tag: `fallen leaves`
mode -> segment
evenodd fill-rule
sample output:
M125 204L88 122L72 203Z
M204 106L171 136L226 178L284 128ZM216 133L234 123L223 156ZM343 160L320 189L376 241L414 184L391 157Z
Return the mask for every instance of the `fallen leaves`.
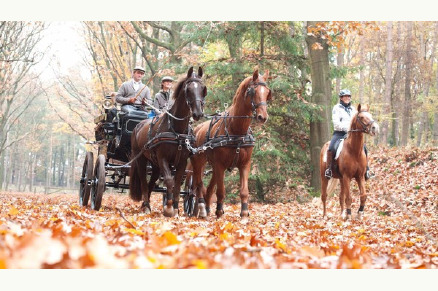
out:
M368 195L364 220L345 222L340 218L338 197L328 197L328 218L323 221L320 199L316 198L305 203L250 204L251 217L245 222L239 218L239 205L225 205L225 214L219 221L212 215L206 221L182 216L170 219L164 218L161 213L161 195L152 195L152 212L149 216L139 212L140 204L131 201L126 194L104 194L102 210L98 212L78 206L76 195L54 195L11 193L0 193L0 268L190 268L194 269L231 268L437 268L438 262L437 236L438 208L437 161L438 153L436 149L421 150L381 149L372 149L371 166L378 176L367 183ZM358 206L359 200L357 187L353 186L353 212ZM184 212L180 202L180 214Z

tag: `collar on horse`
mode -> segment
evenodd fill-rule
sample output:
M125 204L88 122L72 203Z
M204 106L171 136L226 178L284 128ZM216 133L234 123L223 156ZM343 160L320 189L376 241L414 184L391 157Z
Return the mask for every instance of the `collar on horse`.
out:
M255 104L254 101L255 91L258 86L263 86L269 90L270 90L265 82L252 82L252 80L247 90L246 89L245 99L247 95L248 96L251 98L251 101L253 113L254 118L256 115L256 109L261 106L267 106L267 102L262 101L262 102Z

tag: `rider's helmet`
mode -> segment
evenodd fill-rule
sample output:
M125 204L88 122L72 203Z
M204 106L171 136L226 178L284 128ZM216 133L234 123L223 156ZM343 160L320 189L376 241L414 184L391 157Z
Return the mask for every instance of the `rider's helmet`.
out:
M351 92L347 89L343 89L339 92L339 96L340 98L344 96L351 96Z

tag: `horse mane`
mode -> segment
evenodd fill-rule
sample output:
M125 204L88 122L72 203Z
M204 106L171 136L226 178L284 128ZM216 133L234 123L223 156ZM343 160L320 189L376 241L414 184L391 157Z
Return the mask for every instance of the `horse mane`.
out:
M176 100L177 97L181 91L182 89L183 91L183 85L186 80L187 80L187 76L183 77L183 78L179 80L173 93L171 97L174 100Z
M232 105L236 104L237 103L239 98L241 95L245 95L246 91L247 90L252 79L252 76L248 77L242 82L241 83L236 91L236 92L233 98L233 102Z

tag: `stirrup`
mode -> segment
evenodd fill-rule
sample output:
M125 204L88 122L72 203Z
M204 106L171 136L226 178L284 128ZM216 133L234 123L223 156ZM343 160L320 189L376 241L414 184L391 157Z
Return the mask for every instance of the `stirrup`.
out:
M365 174L365 180L368 180L374 177L375 177L375 175L372 171L368 170L367 170Z
M331 179L332 177L332 172L330 168L328 168L327 170L326 168L325 175L325 176L327 179Z

